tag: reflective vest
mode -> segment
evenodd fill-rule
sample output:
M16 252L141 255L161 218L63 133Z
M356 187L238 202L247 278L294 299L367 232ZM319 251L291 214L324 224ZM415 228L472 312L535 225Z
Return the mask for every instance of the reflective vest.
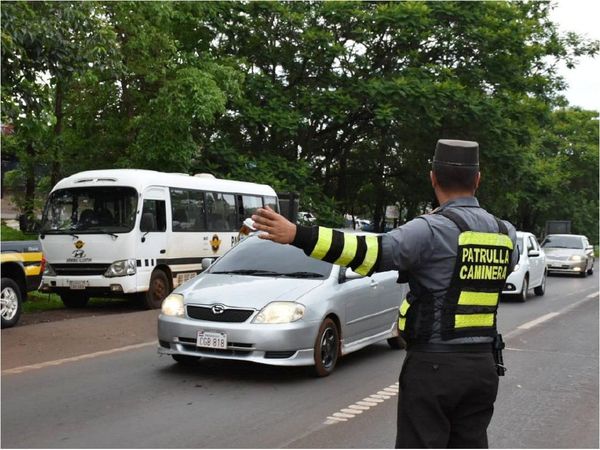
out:
M448 291L439 297L410 278L410 292L400 306L399 328L406 341L414 343L428 343L432 335L434 323L438 323L440 336L443 341L464 337L496 336L497 332L496 325L496 314L501 291L508 276L513 247L507 228L503 222L496 218L499 229L498 233L472 231L461 216L450 210L437 212L450 220L460 229L455 267Z

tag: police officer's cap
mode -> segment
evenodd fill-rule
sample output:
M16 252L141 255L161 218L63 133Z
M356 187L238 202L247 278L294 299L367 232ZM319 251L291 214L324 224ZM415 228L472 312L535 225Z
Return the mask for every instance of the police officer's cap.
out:
M443 165L467 167L479 167L479 146L477 142L472 141L452 140L442 139L437 142L433 161L434 165Z

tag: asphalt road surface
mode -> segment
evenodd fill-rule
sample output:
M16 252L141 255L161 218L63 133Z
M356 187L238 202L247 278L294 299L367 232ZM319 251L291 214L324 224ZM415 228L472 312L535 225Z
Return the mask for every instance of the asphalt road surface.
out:
M301 368L280 368L228 361L204 360L186 368L156 354L155 311L122 315L80 318L47 324L30 325L2 331L1 441L2 448L285 448L391 448L395 442L396 383L405 352L390 350L385 343L377 344L342 359L332 376L318 380ZM531 295L527 303L501 302L498 324L508 346L504 359L510 371L501 379L496 411L489 430L491 448L599 448L598 374L599 368L598 274L585 279L562 276L549 278L545 297Z

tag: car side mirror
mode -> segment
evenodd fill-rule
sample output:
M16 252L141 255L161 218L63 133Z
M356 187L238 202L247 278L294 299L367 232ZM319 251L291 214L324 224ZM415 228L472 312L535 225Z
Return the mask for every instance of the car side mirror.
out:
M347 267L345 268L341 268L340 273L340 283L353 280L362 278L363 276L355 272L351 269L351 268Z
M209 268L212 264L214 260L211 258L202 258L201 262L202 268L202 270L205 270Z
M528 256L533 257L535 257L540 256L540 252L535 250L529 250L528 255Z
M593 246L589 245L591 246L587 246L586 248L586 251L593 251Z

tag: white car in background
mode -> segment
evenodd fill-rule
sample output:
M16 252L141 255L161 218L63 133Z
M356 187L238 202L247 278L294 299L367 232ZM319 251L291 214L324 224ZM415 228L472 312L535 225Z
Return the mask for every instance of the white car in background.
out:
M520 301L525 303L529 290L533 288L536 295L540 296L544 295L547 275L546 262L545 254L533 234L527 232L517 231L517 248L514 250L519 252L519 260L513 271L508 277L502 294L507 294L515 297Z

